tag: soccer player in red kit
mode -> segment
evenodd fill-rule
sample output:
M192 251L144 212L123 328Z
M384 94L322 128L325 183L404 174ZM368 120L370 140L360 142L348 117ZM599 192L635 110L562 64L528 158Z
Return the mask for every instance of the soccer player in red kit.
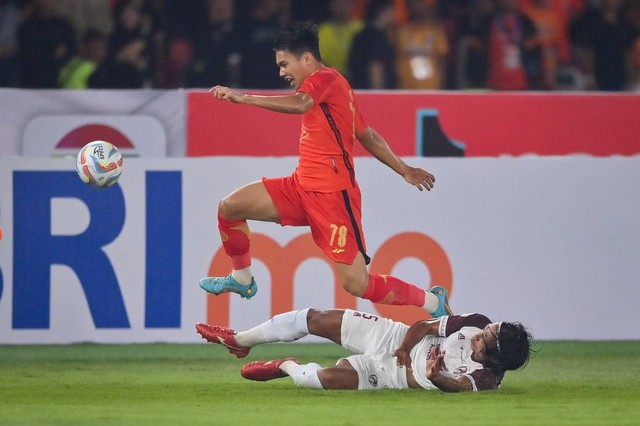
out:
M221 200L218 210L218 225L225 253L231 257L233 269L227 277L208 277L200 280L200 286L209 293L235 292L246 298L252 298L258 289L251 270L250 235L247 220L267 221L292 226L309 226L314 241L335 264L343 288L353 295L379 303L395 305L412 305L422 307L436 317L451 314L444 287L436 286L427 291L392 276L369 274L366 267L369 262L361 225L361 195L354 171L352 149L356 140L370 153L420 190L433 188L435 177L425 170L409 166L392 151L383 137L367 125L358 108L353 91L344 77L322 63L316 27L308 22L288 26L275 40L275 57L281 77L289 82L296 93L282 96L265 96L242 94L228 87L216 86L209 91L219 100L255 106L277 112L303 115L299 146L299 164L291 176L276 178L264 178L240 188Z

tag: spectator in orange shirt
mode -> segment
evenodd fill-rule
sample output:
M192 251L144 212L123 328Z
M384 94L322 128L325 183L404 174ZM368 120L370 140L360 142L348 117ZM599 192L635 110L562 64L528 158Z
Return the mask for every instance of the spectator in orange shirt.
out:
M556 73L559 63L568 63L569 57L569 52L566 22L557 10L552 7L551 0L535 0L532 4L523 11L535 24L538 36L538 45L540 46L542 59L542 75L541 80L542 88L548 90L553 90L556 86Z
M491 19L488 41L489 68L488 75L488 88L496 90L526 90L538 87L541 71L540 56L536 28L532 21L525 15L518 10L516 0L498 0L498 5Z
M443 88L445 62L446 56L450 50L445 29L443 24L439 17L434 1L428 0L408 0L409 14L409 21L398 28L396 45L399 88L406 89L439 89Z

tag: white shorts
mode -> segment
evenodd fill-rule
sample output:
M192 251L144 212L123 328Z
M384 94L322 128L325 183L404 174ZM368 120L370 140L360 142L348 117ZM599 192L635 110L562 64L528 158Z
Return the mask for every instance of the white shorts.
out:
M341 332L341 341L344 348L357 354L345 358L357 372L359 379L358 390L369 390L389 388L394 389L403 389L408 388L406 376L406 369L397 367L393 352L398 348L405 336L409 327L407 325L373 315L347 309L343 316Z

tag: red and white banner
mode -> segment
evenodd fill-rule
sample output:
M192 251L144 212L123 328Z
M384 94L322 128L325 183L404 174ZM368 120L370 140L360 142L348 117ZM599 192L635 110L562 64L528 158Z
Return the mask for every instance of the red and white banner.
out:
M200 91L157 91L91 90L81 91L0 89L0 155L67 155L89 139L114 139L116 146L124 140L125 154L147 157L218 156L297 156L300 117L217 101L208 93ZM401 156L442 156L463 155L467 157L586 154L596 156L640 154L640 119L640 97L633 94L509 93L419 92L357 92L359 104L368 122L388 139L394 150ZM363 157L367 153L357 145L355 154Z
M161 158L167 156L167 136L163 125L156 117L138 114L132 115L62 115L52 114L34 117L26 126L23 136L23 156L59 156L76 155L83 146L90 142L98 140L105 140L116 146L125 157L137 156Z
M356 92L357 100L367 122L386 138L398 155L405 156L423 155L440 137L446 137L451 143L465 146L464 155L468 157L585 154L597 156L640 154L640 96L633 94L503 93L423 92ZM215 100L209 93L191 91L188 96L188 156L224 155L273 156L297 155L300 116L275 113L244 105L233 105ZM438 124L437 128L425 128L425 117L432 117ZM366 155L365 151L359 146L355 155Z

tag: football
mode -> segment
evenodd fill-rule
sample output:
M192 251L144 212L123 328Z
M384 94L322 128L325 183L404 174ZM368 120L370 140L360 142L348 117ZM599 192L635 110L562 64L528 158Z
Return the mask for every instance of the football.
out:
M120 152L115 146L108 142L104 141L94 141L85 145L80 151L77 156L76 169L81 180L88 185L101 189L106 188L114 184L119 178L122 172L123 164L123 158Z

